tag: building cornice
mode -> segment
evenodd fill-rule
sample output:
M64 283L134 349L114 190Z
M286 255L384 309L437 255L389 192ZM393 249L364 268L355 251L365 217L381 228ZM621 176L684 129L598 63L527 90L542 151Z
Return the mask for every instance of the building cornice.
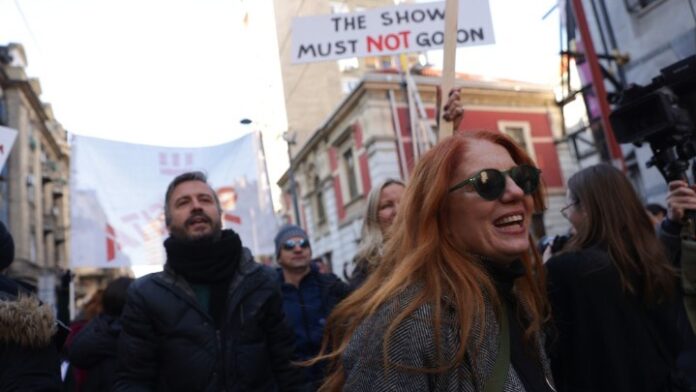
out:
M357 102L370 90L389 90L399 89L403 79L402 75L395 73L368 73L363 76L357 86L346 96L340 101L334 109L295 155L292 160L293 169L298 168L296 163L304 160L320 141L329 136L334 127L343 120L350 113ZM502 94L506 93L521 96L526 95L536 97L540 95L545 99L555 102L552 88L549 86L510 80L499 80L495 79L487 80L463 80L459 79L454 82L456 87L466 89L468 94L479 95ZM441 83L441 77L412 75L414 83L421 92L437 90ZM287 170L276 183L283 188L289 180Z
M4 67L0 67L0 80L2 89L16 89L20 91L39 119L41 123L40 129L45 140L50 144L52 149L58 154L60 159L69 157L63 147L63 143L56 140L56 136L49 128L47 123L56 121L46 111L43 103L40 99L35 89L32 85L32 81L28 79L24 79L10 78Z

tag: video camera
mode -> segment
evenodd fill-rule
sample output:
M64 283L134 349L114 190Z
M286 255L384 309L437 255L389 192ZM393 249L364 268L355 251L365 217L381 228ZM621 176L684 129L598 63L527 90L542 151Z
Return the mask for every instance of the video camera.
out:
M618 105L610 115L610 119L616 139L620 143L632 143L638 146L645 142L649 143L654 155L647 163L648 167L655 165L668 182L677 179L685 179L690 160L696 156L696 129L693 124L696 117L696 56L692 56L662 69L649 85L644 86L634 85L610 97L611 102Z
M690 165L690 160L696 156L696 129L693 124L696 117L696 55L663 68L648 86L632 86L618 94L612 102L619 105L611 114L610 119L618 142L640 144L648 141L654 154L648 162L648 166L656 166L668 182L679 179L688 180L686 173ZM696 211L687 211L685 224L682 233L680 264L681 285L684 304L693 332L696 332L696 240Z

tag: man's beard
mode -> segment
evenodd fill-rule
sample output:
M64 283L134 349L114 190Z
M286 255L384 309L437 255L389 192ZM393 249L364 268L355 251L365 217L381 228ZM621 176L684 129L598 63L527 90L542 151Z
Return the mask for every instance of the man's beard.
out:
M201 242L210 242L218 240L221 236L222 232L222 228L221 219L215 220L211 218L202 212L194 212L187 219L182 226L170 226L170 236L180 241L192 243ZM190 226L195 218L199 218L202 217L211 225L211 230L202 234L195 233L191 234L187 232L186 227Z

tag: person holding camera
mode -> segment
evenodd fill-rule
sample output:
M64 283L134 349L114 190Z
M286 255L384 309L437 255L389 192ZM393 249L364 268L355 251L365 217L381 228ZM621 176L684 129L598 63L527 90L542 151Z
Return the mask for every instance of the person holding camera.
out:
M660 238L665 246L670 260L675 267L681 268L681 257L682 242L681 238L682 224L687 210L696 211L696 185L689 185L686 181L676 180L668 183L667 209L666 216L658 226L657 231ZM694 331L684 310L681 306L678 321L679 333L687 337L687 343L679 354L677 360L677 365L688 378L691 384L696 385L696 339L694 335Z
M679 266L681 253L681 238L682 224L687 210L696 211L696 185L689 185L686 181L680 180L675 180L668 183L667 210L666 215L657 229L658 233L666 248L670 259L676 266Z
M677 330L678 299L675 270L670 264L644 207L629 181L621 171L608 164L599 164L580 171L568 180L568 206L564 213L577 232L566 246L566 251L547 261L548 292L557 337L550 347L554 379L560 391L626 392L675 390L679 385L687 385L675 366L675 359L685 343ZM606 189L612 189L613 197L607 197Z

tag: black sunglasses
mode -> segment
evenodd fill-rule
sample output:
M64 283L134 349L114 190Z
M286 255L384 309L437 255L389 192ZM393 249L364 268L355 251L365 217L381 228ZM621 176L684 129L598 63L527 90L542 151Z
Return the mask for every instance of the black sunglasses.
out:
M502 171L495 169L485 169L480 171L475 175L451 187L449 193L470 184L472 184L477 193L483 198L490 201L495 200L502 196L505 190L506 184L505 175L509 176L523 191L526 194L531 194L538 188L540 175L541 171L537 168L530 165L522 164L506 171Z
M308 248L310 244L308 240L304 239L299 239L301 240L288 240L283 243L283 249L288 250L294 250L295 246L299 246L303 249Z

